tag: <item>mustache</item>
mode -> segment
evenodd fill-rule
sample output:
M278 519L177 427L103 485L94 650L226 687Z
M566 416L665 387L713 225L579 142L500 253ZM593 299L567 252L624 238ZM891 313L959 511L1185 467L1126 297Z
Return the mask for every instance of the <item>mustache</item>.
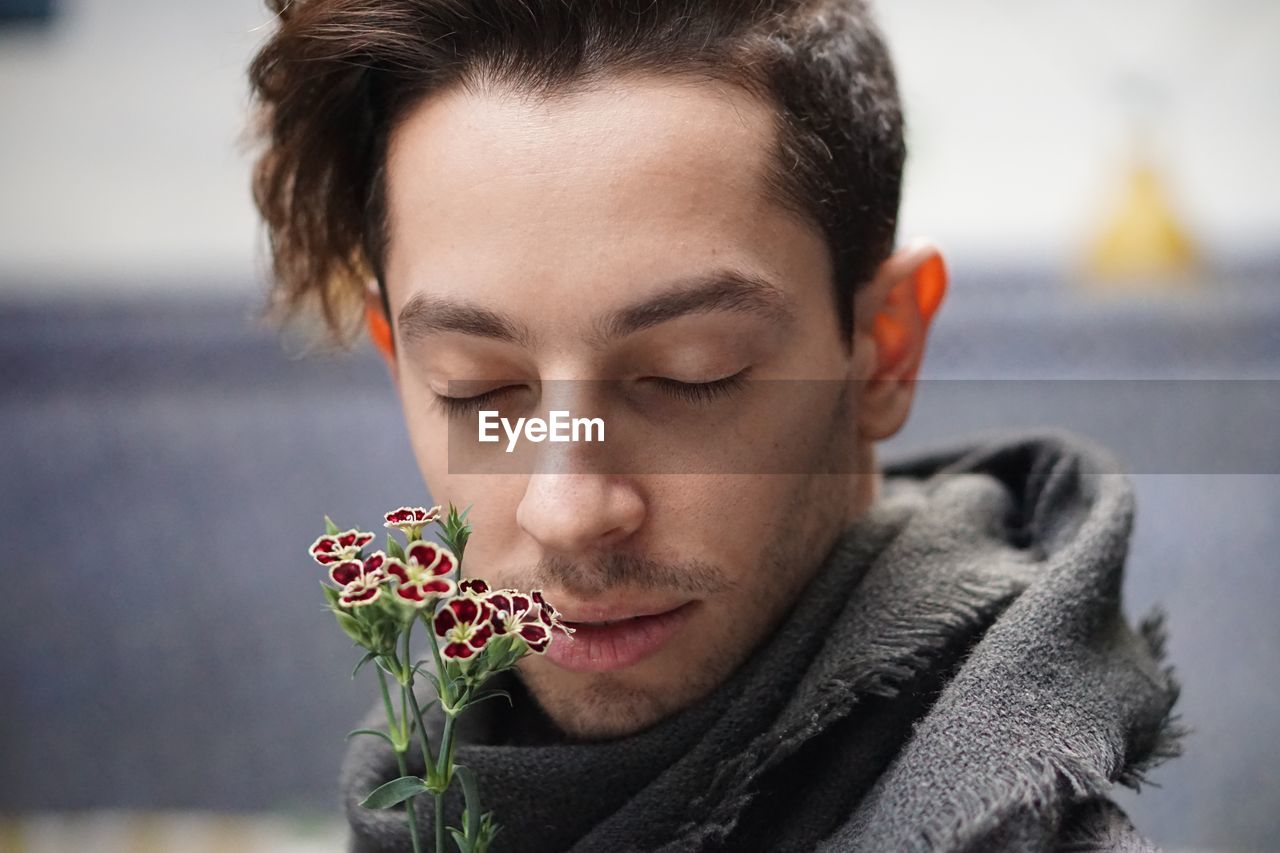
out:
M665 562L630 553L612 552L587 561L550 557L540 560L528 574L531 587L561 590L581 599L597 596L616 589L676 592L696 596L707 595L724 591L734 585L729 575L713 563L693 559L676 562Z

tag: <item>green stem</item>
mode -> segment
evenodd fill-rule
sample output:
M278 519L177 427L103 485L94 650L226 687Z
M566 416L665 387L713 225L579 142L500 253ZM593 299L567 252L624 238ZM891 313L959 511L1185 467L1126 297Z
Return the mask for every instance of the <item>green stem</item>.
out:
M404 688L413 711L413 718L416 724L425 768L431 769L435 764L425 724L423 720L423 713L418 703L413 689L414 679L414 667L410 650L410 635L412 631L414 622L410 622L405 633L405 665L404 676L407 684Z
M454 736L455 715L449 713L445 720L440 748L440 756L437 771L446 789L451 781L451 770Z
M416 825L416 821L412 798L404 801L409 829L411 835L413 853L421 853L421 847ZM408 775L407 765L404 756L404 752L396 752L399 769L402 777ZM441 849L437 840L437 847L438 853Z
M385 674L381 668L375 665L380 688L388 721L388 729L392 737L393 747L398 744L398 740L397 736L399 729L391 702L389 692L387 687Z
M443 793L434 794L435 816L435 825L436 847L437 853L445 853L444 806L444 797Z
M400 699L402 732L402 742L406 750L412 738L411 723L406 693L407 689L404 678L404 666L397 655L393 660L395 668L398 673L397 680L400 686Z
M437 826L437 848L443 852L443 829L443 807L444 791L447 791L452 781L453 769L453 756L455 740L455 723L458 712L447 711L440 746L440 752L437 768L437 777L443 781L442 793L437 795L436 804ZM457 704L462 707L470 698L471 690L467 688L462 691Z
M440 747L440 755L436 771L437 784L442 784L445 778L441 769L445 767L444 760L447 755L446 744L451 743L453 716L449 711L452 706L452 693L451 686L448 682L436 635L430 621L426 621L439 689L439 698L446 715ZM435 829L437 853L445 853L444 794L448 787L445 783L439 791L433 792L435 809ZM429 618L424 613L424 621Z
M448 706L452 700L450 686L446 682L446 675L435 632L428 618L424 613L424 618L430 641L430 645L436 669L437 679L440 685L440 698L443 706Z
M402 777L408 775L404 754L407 749L407 739L396 721L386 681L385 672L378 666L378 680L388 720L388 727L393 739L393 749L396 755L397 763ZM415 813L411 799L404 802L412 845L413 853L421 853L420 843L417 830Z

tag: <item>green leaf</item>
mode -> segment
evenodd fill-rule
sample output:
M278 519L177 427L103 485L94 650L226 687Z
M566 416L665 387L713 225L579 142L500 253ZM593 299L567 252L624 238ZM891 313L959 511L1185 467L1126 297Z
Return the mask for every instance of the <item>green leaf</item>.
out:
M489 812L483 817L482 821L486 841L485 848L486 850L493 840L499 833L502 827L498 824L493 823L493 813Z
M431 708L440 704L440 700L438 699L433 699L419 705L423 718L426 718Z
M359 670L369 661L376 657L377 653L373 651L369 651L358 662L352 672L351 677L354 679Z
M387 533L387 546L386 551L388 556L401 560L405 560L405 555L403 549L398 540L393 537L391 533Z
M471 853L472 849L470 844L460 831L453 827L447 827L459 849L460 853Z
M426 783L420 778L411 776L404 776L381 785L373 791L361 802L361 806L370 809L384 809L392 807L401 803L428 790Z
M441 693L440 683L434 672L429 669L422 669L431 665L429 661L421 661L415 666L414 670L415 674L420 674L427 678L433 686L437 695Z
M331 587L322 580L321 579L320 584L327 602L331 608L336 608L338 599L338 591Z
M326 535L335 535L343 531L328 517L330 516L325 515Z
M527 645L521 641L503 650L499 650L501 654L495 654L490 663L491 670L496 673L510 668L527 653Z
M463 706L463 710L474 706L487 699L495 697L505 697L508 701L510 706L514 708L514 702L510 694L502 690L494 690L468 702Z
M344 610L337 609L333 611L338 624L357 644L366 645L368 640L364 626L357 618Z
M378 730L370 729L356 729L348 733L344 738L347 740L356 735L371 735L379 737L383 739L394 748L395 744L387 733Z
M481 817L478 779L471 769L464 765L455 765L455 771L460 778L462 783L464 798L466 804L465 835L470 839L475 839L479 833Z

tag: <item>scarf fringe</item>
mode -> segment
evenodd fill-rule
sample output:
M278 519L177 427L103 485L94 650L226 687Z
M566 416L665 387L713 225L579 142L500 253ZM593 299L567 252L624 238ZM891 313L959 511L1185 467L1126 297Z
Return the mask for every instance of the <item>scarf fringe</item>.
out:
M1120 771L1115 781L1139 793L1143 785L1159 788L1159 784L1150 780L1147 775L1162 763L1183 754L1183 740L1194 731L1173 710L1181 692L1181 683L1175 674L1174 667L1166 662L1167 644L1167 615L1161 607L1155 607L1142 619L1138 631L1165 679L1171 698L1170 702L1159 722L1149 735L1130 744L1126 754L1133 756Z

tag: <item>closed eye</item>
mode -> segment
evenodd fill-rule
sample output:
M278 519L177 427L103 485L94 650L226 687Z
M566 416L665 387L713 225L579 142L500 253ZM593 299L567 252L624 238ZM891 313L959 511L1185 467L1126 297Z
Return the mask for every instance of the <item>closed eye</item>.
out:
M642 380L650 383L673 398L697 404L705 404L732 393L743 387L748 370L744 369L736 374L707 382L686 382L664 377L646 377Z
M515 385L506 385L474 396L458 397L437 394L433 394L435 405L451 418L462 418L476 413L486 406L522 387Z

